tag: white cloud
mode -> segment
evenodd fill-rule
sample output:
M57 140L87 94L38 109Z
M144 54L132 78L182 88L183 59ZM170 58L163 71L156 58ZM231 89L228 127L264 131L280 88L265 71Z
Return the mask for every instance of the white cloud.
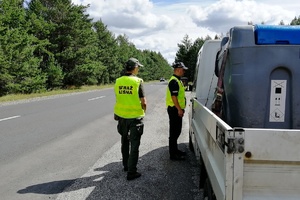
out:
M285 0L284 2L277 0L219 0L220 1L210 0L198 1L192 0L180 1L181 3L174 1L168 2L161 0L160 3L155 4L148 0L72 0L74 4L90 5L88 12L95 21L101 19L115 35L126 34L136 47L142 49L147 49L160 52L170 63L174 61L175 55L178 49L177 45L183 38L187 34L190 38L194 40L198 37L205 37L209 34L212 38L217 34L225 34L232 27L236 25L244 25L251 21L254 23L278 24L282 19L286 25L290 23L293 18L300 15L300 5L293 0Z
M253 22L255 24L259 24L263 22L266 24L279 24L282 19L286 24L290 23L295 16L293 12L288 11L276 5L269 5L262 3L250 0L239 1L231 0L222 0L207 7L203 8L202 7L192 6L188 9L188 13L193 21L199 26L203 26L220 33L221 32L227 31L232 27L236 25L245 25L249 22Z

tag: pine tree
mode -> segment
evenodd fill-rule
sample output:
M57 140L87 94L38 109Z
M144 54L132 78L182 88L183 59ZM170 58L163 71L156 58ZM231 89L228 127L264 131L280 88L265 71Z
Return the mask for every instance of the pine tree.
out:
M3 73L0 78L1 85L0 92L1 95L9 93L26 93L37 92L45 89L45 85L46 79L39 67L41 60L39 57L34 56L34 52L39 45L39 41L35 36L28 34L29 25L26 19L26 13L23 7L23 0L2 0L0 3L0 22L1 26L0 31L0 65L1 73Z
M300 15L298 18L296 17L291 21L290 25L300 25Z

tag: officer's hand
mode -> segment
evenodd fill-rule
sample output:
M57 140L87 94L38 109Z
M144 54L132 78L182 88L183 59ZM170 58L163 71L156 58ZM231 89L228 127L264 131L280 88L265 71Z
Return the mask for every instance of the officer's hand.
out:
M185 112L181 109L178 109L178 115L179 117L183 117L184 113Z

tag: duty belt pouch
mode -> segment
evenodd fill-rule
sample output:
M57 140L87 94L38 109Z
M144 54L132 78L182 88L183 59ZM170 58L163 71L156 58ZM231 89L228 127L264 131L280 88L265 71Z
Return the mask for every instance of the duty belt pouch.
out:
M141 119L140 121L139 119L139 123L136 124L136 128L138 132L138 134L139 132L141 136L143 134L144 124Z
M114 120L118 121L120 118L118 115L114 114Z

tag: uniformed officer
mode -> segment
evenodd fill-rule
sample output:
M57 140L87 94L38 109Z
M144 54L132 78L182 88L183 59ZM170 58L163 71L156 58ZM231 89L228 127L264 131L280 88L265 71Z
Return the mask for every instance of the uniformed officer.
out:
M143 123L143 117L145 116L146 106L146 99L144 93L143 84L143 80L137 77L139 67L144 66L135 58L131 58L126 62L125 67L126 73L121 77L117 79L115 85L114 89L116 97L116 103L114 109L115 118L118 122L117 129L121 136L121 144L122 160L124 168L124 171L128 171L127 174L127 180L132 180L137 178L141 176L141 173L137 172L137 166L139 154L140 139L143 133L144 124Z
M181 62L177 62L172 65L173 69L174 67L174 72L173 76L169 79L166 95L166 102L167 110L169 117L169 152L171 160L184 160L185 158L186 152L180 151L178 147L177 141L181 133L182 127L182 119L184 115L184 110L186 106L185 89L184 85L180 79L188 68Z

